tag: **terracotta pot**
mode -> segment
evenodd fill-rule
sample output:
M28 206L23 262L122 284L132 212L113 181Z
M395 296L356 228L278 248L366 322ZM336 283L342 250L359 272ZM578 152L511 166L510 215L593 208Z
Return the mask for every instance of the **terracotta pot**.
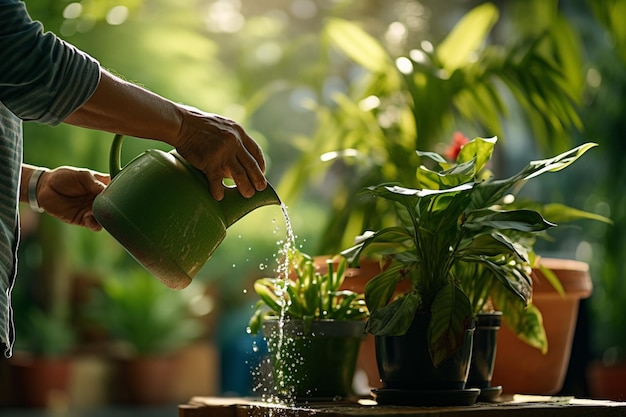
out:
M26 355L16 354L10 361L13 379L13 389L17 402L22 406L43 408L50 407L61 402L69 403L69 388L71 379L72 361L68 358L42 358Z
M525 344L504 324L499 331L496 363L491 385L502 385L504 393L512 394L516 393L548 395L557 393L562 387L569 361L578 312L579 300L589 297L592 291L592 284L588 264L578 261L548 258L541 258L542 264L553 271L558 277L566 294L562 298L553 288L538 269L533 270L534 279L533 286L533 302L542 314L548 341L548 351L545 356L538 350Z
M117 383L119 402L125 403L149 405L168 404L172 402L173 398L173 384L176 368L176 358L173 356L150 356L126 360L120 360L118 363L118 378Z
M598 361L590 364L587 370L587 377L589 389L592 398L597 399L604 399L618 401L626 401L626 363L620 363L609 366L605 365Z

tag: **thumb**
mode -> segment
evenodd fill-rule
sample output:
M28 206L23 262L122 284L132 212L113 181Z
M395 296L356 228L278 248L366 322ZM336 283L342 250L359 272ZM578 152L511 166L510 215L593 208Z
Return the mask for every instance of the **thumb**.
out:
M93 212L89 212L84 215L83 220L83 225L87 228L91 230L96 232L101 230L102 226L98 223L93 214Z

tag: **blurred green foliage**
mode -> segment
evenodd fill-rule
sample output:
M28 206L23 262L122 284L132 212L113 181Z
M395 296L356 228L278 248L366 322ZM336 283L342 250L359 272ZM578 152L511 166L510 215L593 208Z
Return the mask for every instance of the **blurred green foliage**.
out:
M237 0L81 0L28 0L31 16L42 21L47 28L96 57L106 68L171 99L240 120L264 148L268 161L268 178L275 185L283 181L293 162L312 150L320 116L312 108L323 109L332 117L339 104L334 98L343 93L345 108L363 86L360 82L367 66L375 64L372 48L360 62L319 40L331 18L351 21L380 43L389 57L400 57L429 43L449 51L449 59L440 63L450 70L475 57L453 52L463 45L445 39L464 13L484 1L394 0ZM496 111L479 102L492 94L485 86L457 97L469 110L456 113L459 129L467 129L476 119L485 131L465 132L472 137L504 130L500 170L554 145L562 147L573 125L572 142L594 141L600 143L598 159L551 187L545 199L604 214L617 221L614 227L588 226L582 240L580 230L566 229L558 249L548 249L591 262L598 303L595 316L598 322L619 330L603 333L596 350L601 353L607 346L626 346L623 334L626 294L620 257L626 248L623 193L626 182L622 160L623 99L626 84L624 30L624 0L564 2L564 0L495 2L500 17L485 40L505 52L511 43L549 33L549 42L529 45L552 57L546 66L561 69L567 89L580 109L581 127L572 117L556 144L553 128L566 122L545 107L538 107L536 117L526 118L508 92L501 99L510 109L499 125L488 125L476 111ZM133 268L138 266L105 232L95 233L65 225L39 230L36 220L25 214L23 259L21 274L42 275L41 266L46 264L46 281L65 286L74 272L88 270L102 277L112 276L118 268ZM273 267L285 226L280 212L269 209L258 210L235 225L197 279L217 284L223 303L241 303L242 289ZM112 135L62 125L52 128L29 123L25 125L25 161L51 167L67 164L107 171L108 151ZM357 178L352 171L338 164L326 176L306 179L297 197L285 199L300 246L309 253L320 247L337 185ZM449 120L423 119L437 135L419 138L433 144L446 141L453 125ZM123 151L127 160L149 147L163 147L155 141L130 141ZM46 306L67 304L67 290L40 295ZM443 111L441 106L417 100L413 109L415 118L425 111ZM30 285L24 296L27 300L36 279L18 279ZM503 85L498 82L491 87L500 95ZM545 133L531 136L542 123Z

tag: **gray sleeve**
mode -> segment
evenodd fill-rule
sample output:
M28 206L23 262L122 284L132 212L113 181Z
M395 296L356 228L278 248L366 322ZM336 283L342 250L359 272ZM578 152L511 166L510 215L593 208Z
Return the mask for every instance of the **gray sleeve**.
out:
M30 120L45 124L57 125L89 99L98 85L100 73L100 67L97 61L88 55L50 33L44 33L41 23L32 21L26 10L24 2L13 0L0 0L0 100L13 114L26 121Z

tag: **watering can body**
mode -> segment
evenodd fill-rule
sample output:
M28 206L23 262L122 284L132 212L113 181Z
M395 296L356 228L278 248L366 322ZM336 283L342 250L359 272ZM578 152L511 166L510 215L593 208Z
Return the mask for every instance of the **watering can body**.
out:
M187 286L212 255L224 238L228 227L251 211L259 207L272 204L280 204L280 200L271 186L249 198L242 197L236 188L226 188L223 201L216 201L210 194L207 180L203 173L192 166L173 150L169 152L152 149L145 151L130 162L122 170L120 162L122 136L116 135L111 149L110 168L112 180L102 193L95 198L93 208L95 218L141 265L170 288L181 289Z

